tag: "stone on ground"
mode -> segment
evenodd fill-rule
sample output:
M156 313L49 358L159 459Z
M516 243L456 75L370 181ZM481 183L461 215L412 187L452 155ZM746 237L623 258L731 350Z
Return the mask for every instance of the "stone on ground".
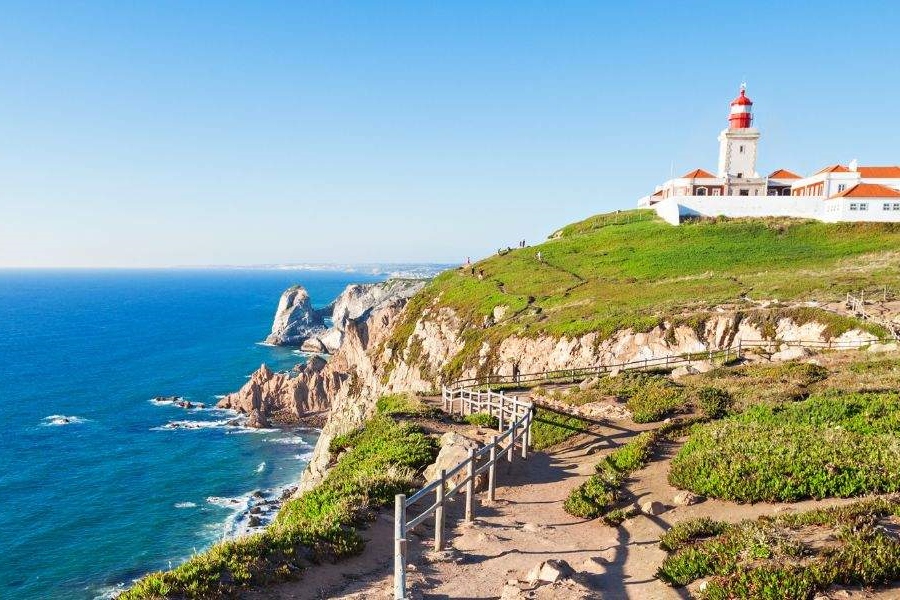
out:
M645 502L647 503L642 504L640 508L642 513L649 515L658 515L663 513L667 510L664 504L658 501Z
M673 499L673 503L677 506L688 506L693 505L699 502L699 498L690 492L685 491L679 493L675 495Z
M559 559L551 559L538 564L532 568L525 580L532 584L538 582L549 583L553 583L570 577L574 574L574 570L566 561Z

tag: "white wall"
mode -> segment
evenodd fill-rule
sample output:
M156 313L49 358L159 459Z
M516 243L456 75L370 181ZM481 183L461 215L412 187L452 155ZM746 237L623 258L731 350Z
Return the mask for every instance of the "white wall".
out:
M658 215L671 224L678 224L682 218L723 216L728 217L758 217L781 216L825 220L824 201L821 197L783 196L681 196L668 198L653 205Z
M893 210L893 206L900 203L900 199L896 198L840 198L824 202L826 209L822 219L829 222L846 221L887 222L900 222L900 210ZM858 210L862 203L867 205L867 210ZM857 205L857 210L850 210L851 204ZM883 205L888 204L890 209L884 210Z

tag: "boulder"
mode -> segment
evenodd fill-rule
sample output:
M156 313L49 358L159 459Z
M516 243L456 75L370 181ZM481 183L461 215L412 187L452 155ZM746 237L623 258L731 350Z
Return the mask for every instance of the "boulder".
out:
M579 389L583 391L589 389L597 383L597 378L592 377L582 381L579 385Z
M265 414L258 409L253 409L249 414L246 421L246 426L253 428L266 428L269 426L269 422Z
M319 337L310 337L302 342L300 348L303 352L318 353L327 353L328 349Z
M477 450L482 446L477 442L454 431L450 431L443 434L440 439L440 449L435 463L425 468L424 475L426 481L432 481L439 478L441 470L449 471L457 465L468 459L471 448ZM480 491L487 488L487 473L481 473L475 477L475 490ZM467 477L467 470L463 469L451 478L449 484L456 485Z
M537 583L553 583L570 577L574 574L574 570L566 561L559 559L551 559L535 565L529 572L525 580L532 584Z
M660 502L656 501L651 501L645 503L641 505L640 509L644 514L649 515L658 515L664 513L667 509L665 505Z
M795 360L810 357L815 353L808 348L800 346L786 346L777 352L773 353L770 357L772 361L782 361Z
M869 345L868 352L879 353L889 352L893 352L897 351L900 347L897 343L893 342L881 344L876 342Z
M698 497L691 493L686 491L684 491L676 494L673 499L673 503L677 506L689 506L695 504L699 501Z

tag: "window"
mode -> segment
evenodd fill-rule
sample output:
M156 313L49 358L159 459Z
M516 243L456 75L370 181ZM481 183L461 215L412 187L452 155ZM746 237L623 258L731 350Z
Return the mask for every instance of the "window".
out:
M839 184L837 188L837 192L839 193L843 192L846 188L846 184Z
M738 178L743 178L743 174L742 172L738 172L736 176Z
M739 153L744 153L744 145L740 145L739 148Z
M712 195L715 196L719 196L720 194L720 189L718 188L716 188L712 190ZM896 206L900 207L900 205L898 205ZM895 210L897 210L896 207Z
M859 210L862 211L867 211L868 209L868 203L860 203L859 206Z
M890 203L884 203L883 206L882 210L886 211L890 210Z
M855 203L851 203L848 210L855 211L857 210L857 204Z
M749 196L749 190L745 189L741 189L740 191L739 189L739 195L742 196Z
M695 195L700 196L706 196L707 194L707 188L705 187L697 187L695 190Z
M900 203L894 203L892 206L892 210L896 211L900 211Z
M783 193L784 196L788 196L791 195L791 189L789 188L784 188Z

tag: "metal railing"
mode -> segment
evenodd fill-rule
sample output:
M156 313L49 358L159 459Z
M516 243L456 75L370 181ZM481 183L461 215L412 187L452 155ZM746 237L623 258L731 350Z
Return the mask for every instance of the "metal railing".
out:
M402 494L395 495L394 599L401 600L406 599L407 532L434 516L434 550L439 551L444 549L446 541L445 505L465 488L465 522L473 522L475 511L475 485L477 477L487 472L487 497L490 502L495 501L496 485L496 464L505 458L508 463L513 463L517 443L523 460L527 458L534 412L532 403L491 391L473 391L465 389L443 387L442 394L444 406L451 414L458 399L461 414L484 412L497 417L500 434L493 437L492 442L479 449L470 449L468 458L449 470L441 470L439 477L408 497ZM411 509L429 498L434 493L434 501L410 518ZM464 471L465 476L454 483L454 478Z

